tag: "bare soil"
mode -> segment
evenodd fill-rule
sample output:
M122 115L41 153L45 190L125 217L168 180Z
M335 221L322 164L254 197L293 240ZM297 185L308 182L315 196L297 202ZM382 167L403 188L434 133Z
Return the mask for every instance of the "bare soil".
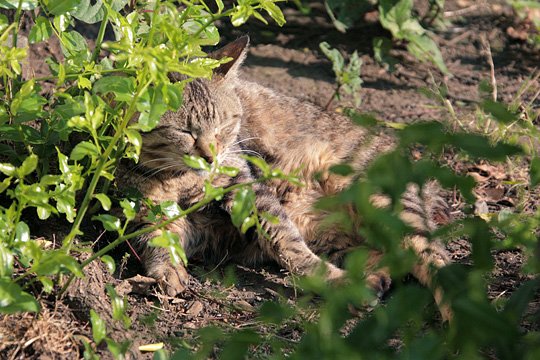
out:
M484 44L489 42L499 99L510 101L540 63L540 52L525 41L515 38L509 28L520 29L523 25L507 6L492 3L476 6L474 1L447 0L444 8L447 27L435 30L434 36L452 76L444 78L432 65L420 63L399 46L391 52L400 62L391 74L374 60L371 44L373 37L387 35L385 31L368 17L355 28L343 34L335 30L320 4L313 4L310 16L303 15L293 7L284 8L288 24L281 28L273 25L268 27L252 22L241 28L233 28L225 23L219 25L225 42L248 32L251 38L251 46L244 68L244 77L282 92L323 106L327 104L335 89L334 75L330 63L319 50L319 42L326 41L346 53L358 51L363 62L362 68L361 111L373 113L380 119L392 122L406 122L449 118L448 112L420 93L419 88L446 82L450 102L465 120L473 112L480 97L477 87L482 79L491 82L489 58ZM43 309L39 314L1 315L0 320L0 359L70 359L82 357L83 341L91 342L92 337L88 310L93 309L105 319L111 336L116 340L132 340L132 358L150 359L152 355L139 352L138 345L161 342L173 347L193 345L197 330L210 324L227 329L256 328L263 335L268 330L256 319L256 309L266 300L295 302L298 296L284 272L275 266L252 269L230 264L190 264L190 287L181 297L169 298L152 286L143 296L137 286L144 286L144 280L134 281L121 280L135 274L134 268L120 264L121 276L111 276L103 264L94 263L85 270L87 276L71 285L66 295L61 300L42 292L37 294ZM479 183L476 195L495 212L505 208L515 209L520 199L506 182L524 176L518 172L509 173L504 165L464 163L449 155L448 165L459 171L475 174ZM523 262L523 255L516 250L494 252L495 266L489 288L489 298L506 297L528 277L520 272ZM43 76L48 72L43 60L46 56L61 56L58 44L52 42L32 46L27 76ZM111 318L111 306L105 287L109 283L122 295L126 295L132 327L127 331ZM447 245L455 262L469 263L470 246L466 240L456 240ZM278 336L293 344L301 338L300 328L292 321L278 331ZM448 200L456 217L462 216L464 207L457 194L449 194ZM42 236L50 240L62 238L62 228L52 223ZM332 102L331 108L337 111L352 104L352 98ZM264 357L268 350L264 346L254 350L253 357ZM535 209L536 197L531 196L525 209ZM105 359L109 356L104 346L99 349Z

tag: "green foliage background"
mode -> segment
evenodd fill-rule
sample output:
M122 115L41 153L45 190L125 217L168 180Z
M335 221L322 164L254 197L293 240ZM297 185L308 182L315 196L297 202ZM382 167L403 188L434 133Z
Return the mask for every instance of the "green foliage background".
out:
M209 77L221 61L207 58L203 47L218 44L220 34L214 24L219 19L228 19L237 27L252 17L266 23L268 16L281 25L285 20L275 0L241 0L225 4L221 1L167 1L13 0L0 0L0 8L11 10L10 17L0 14L0 146L3 156L0 165L0 313L40 312L39 303L30 289L37 282L46 293L60 296L74 277L82 277L84 267L100 258L114 270L114 261L107 253L114 247L127 240L153 230L190 213L228 192L240 189L232 221L257 227L258 217L249 183L223 189L206 184L205 199L190 209L180 209L176 203L155 204L156 226L129 233L125 230L137 211L137 204L128 199L110 198L117 164L122 157L137 161L141 145L141 132L152 130L164 112L181 107L184 82L171 83L166 74L174 71L192 77ZM262 342L272 348L273 357L312 358L480 358L487 353L496 353L500 359L540 358L540 333L523 331L520 326L525 317L538 319L539 314L525 315L528 305L538 293L539 250L536 235L540 214L507 213L502 216L486 218L471 216L438 230L432 237L464 236L472 243L473 266L455 264L440 270L437 282L445 289L448 302L455 313L453 321L444 326L432 321L434 310L429 290L410 284L399 284L388 303L350 324L354 317L349 310L351 306L361 309L375 299L364 283L363 270L368 254L359 250L348 258L349 285L332 289L318 276L299 280L308 300L317 294L319 315L315 322L302 318L304 305L291 306L287 303L265 303L260 310L260 321L277 330L290 319L300 319L304 338L297 346L261 336L253 329L224 334L222 329L202 329L196 351L181 347L173 357L204 358L216 350L221 358L240 358ZM415 256L401 247L401 239L410 230L399 220L399 197L409 182L421 185L434 178L447 188L457 188L472 207L474 180L458 175L432 161L450 147L467 159L486 159L492 161L520 160L530 163L531 182L521 186L529 190L540 182L540 162L531 148L519 146L514 135L518 128L520 136L537 137L538 131L530 121L520 117L516 106L488 100L478 105L479 113L500 125L497 139L464 131L453 131L439 123L418 123L399 130L399 148L373 162L366 175L336 197L322 201L320 206L331 210L339 221L350 221L339 210L351 205L364 215L365 226L360 231L369 243L386 251L384 262L397 277L409 272ZM411 15L412 0L378 1L381 24L398 40L407 40L409 51L436 64L442 72L447 72L438 50L427 33ZM485 294L492 263L491 250L520 248L526 256L531 278L507 299L491 300ZM33 19L28 41L35 44L57 36L64 56L64 61L47 60L53 76L22 80L21 67L27 56L27 47L17 47L22 12ZM43 220L57 216L70 224L70 230L56 249L34 240L26 219L33 217ZM131 344L113 342L104 322L95 311L90 313L94 341L85 345L85 358L96 358L95 347L104 341L113 356L121 359ZM81 224L91 218L117 237L107 246L96 252L77 238L82 235ZM175 234L166 232L151 245L169 248L172 262L187 261ZM334 69L347 86L360 86L359 77L348 77L347 72L359 72L358 60L346 68L342 58L325 46L326 54L342 64ZM114 319L128 329L131 325L126 313L126 301L108 287ZM74 28L75 22L100 23L93 50ZM296 181L293 177L271 168L257 157L248 159L263 172L262 182L276 177ZM375 209L368 199L375 193L387 193L394 201L389 209ZM185 159L194 167L235 175L235 170L195 159ZM432 156L416 162L406 156L408 147L421 143ZM377 119L353 112L350 117L362 126L381 126ZM428 90L428 94L445 105L444 88ZM111 25L116 41L104 42L105 28ZM55 84L52 94L46 97L40 92L46 82ZM327 1L333 11L351 2ZM397 337L404 342L400 349L390 346L388 341ZM110 211L116 204L123 210L123 221ZM75 146L69 145L75 134L82 138ZM77 260L83 251L92 254L84 261ZM166 358L170 355L160 350L155 358ZM346 323L351 327L345 336L341 331ZM386 40L374 40L384 46ZM138 113L138 122L130 121Z

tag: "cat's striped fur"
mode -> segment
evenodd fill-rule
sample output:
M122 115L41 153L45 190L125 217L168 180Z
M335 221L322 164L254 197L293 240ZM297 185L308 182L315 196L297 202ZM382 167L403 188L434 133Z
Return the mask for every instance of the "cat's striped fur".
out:
M200 253L220 260L224 257L250 264L272 259L295 274L310 274L322 264L321 254L337 262L349 249L364 244L356 232L321 226L324 214L313 209L313 204L321 197L335 194L348 186L353 179L329 173L331 165L348 162L359 175L376 156L394 148L393 137L384 133L375 134L355 125L347 118L293 98L281 95L272 90L237 77L238 69L245 55L248 39L243 37L212 54L215 58L232 57L232 61L220 67L215 73L213 80L194 80L186 85L183 106L178 112L165 114L156 129L144 135L140 163L122 176L121 187L134 186L146 197L157 203L172 199L185 208L203 197L203 183L208 174L188 168L182 161L183 154L200 156L210 161L239 168L241 173L235 178L220 176L214 180L214 185L223 186L253 180L256 174L239 154L258 154L273 166L288 172L301 168L300 176L307 186L297 187L281 181L255 185L256 205L260 212L267 212L279 218L278 225L262 219L270 240L252 231L243 236L231 223L229 214L232 204L233 193L197 212L170 225L168 229L178 233L188 257ZM429 242L422 234L435 228L435 214L444 214L445 205L438 194L438 186L431 184L423 188L423 196L419 196L418 189L411 185L403 196L403 219L417 230L417 234L404 239L404 245L416 250L420 260L412 272L424 285L431 286L431 266L441 267L450 262L444 246L436 241ZM171 266L166 250L144 246L157 233L153 233L138 239L147 273L158 280L171 296L183 290L189 281L185 268ZM386 291L390 283L389 272L376 266L380 254L373 250L372 268L366 270L366 280L378 292ZM325 263L329 280L342 278L345 272L331 263ZM389 200L383 196L373 196L373 203L380 207L388 206ZM209 149L212 142L218 150L217 159L213 159ZM361 226L361 214L353 214L356 226ZM146 226L143 210L138 221L139 226ZM441 304L441 292L436 290L436 301ZM443 315L448 318L450 313L443 308Z

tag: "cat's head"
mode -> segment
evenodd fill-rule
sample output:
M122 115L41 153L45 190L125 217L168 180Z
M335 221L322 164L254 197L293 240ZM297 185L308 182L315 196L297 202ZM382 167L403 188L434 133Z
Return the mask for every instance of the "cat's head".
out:
M217 60L227 56L233 59L215 69L212 80L198 79L189 82L185 87L182 106L178 111L165 113L156 128L150 132L142 134L143 144L140 156L140 165L158 171L173 172L184 171L189 169L183 162L184 155L200 156L210 163L215 160L211 150L211 143L214 147L219 159L236 143L243 112L242 105L234 89L238 68L246 55L249 38L244 36L209 55Z

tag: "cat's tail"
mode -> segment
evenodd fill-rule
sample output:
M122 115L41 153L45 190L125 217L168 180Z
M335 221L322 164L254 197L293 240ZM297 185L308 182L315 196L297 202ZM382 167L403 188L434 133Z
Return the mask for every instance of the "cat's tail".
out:
M404 222L411 226L415 229L415 233L406 237L404 241L404 245L414 250L418 257L418 261L412 269L413 276L419 280L419 282L433 290L435 300L440 310L443 320L450 321L452 317L452 313L449 306L444 302L442 289L433 284L433 275L439 269L451 263L451 259L443 243L438 239L431 239L426 235L434 231L439 225L450 223L449 207L447 203L441 196L441 188L434 180L425 184L421 189L415 184L410 184L402 197L403 210L400 216Z
M423 185L422 190L415 184L409 184L401 199L403 208L400 217L405 223L413 228L414 232L410 235L406 236L403 242L404 246L411 249L416 253L418 260L412 270L412 275L422 284L432 289L435 299L444 321L449 321L452 316L450 308L444 302L442 289L434 285L433 276L437 270L449 264L451 260L443 243L438 239L431 239L428 235L439 226L451 222L447 204L441 196L441 188L434 180ZM381 208L389 207L391 200L385 195L373 195L371 201L374 206Z

